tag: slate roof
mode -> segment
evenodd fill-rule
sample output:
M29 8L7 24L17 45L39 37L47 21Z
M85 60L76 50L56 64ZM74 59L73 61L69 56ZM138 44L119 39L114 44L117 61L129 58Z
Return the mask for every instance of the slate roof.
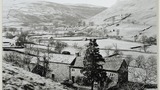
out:
M75 55L70 55L56 54L52 54L51 57L50 62L57 62L62 63L71 64L76 57Z
M118 60L109 60L108 62L108 59L105 63L104 62L103 69L113 71L118 71L120 68L123 62L124 61L126 60L120 59ZM75 63L73 67L77 67L81 68L85 65L83 65L83 59L85 58L81 57L77 57Z
M106 61L104 65L103 64L103 69L108 70L114 71L118 71L120 68L124 60L122 59L118 59L120 60L114 60Z
M75 63L73 67L81 67L79 68L84 67L83 63L83 59L85 58L82 57L77 57Z
M49 62L52 63L59 63L66 64L70 64L75 60L76 56L72 55L56 54L52 54L51 53ZM32 58L31 63L36 63L37 61L37 57L33 57L35 58ZM40 57L40 61L43 61L43 57Z

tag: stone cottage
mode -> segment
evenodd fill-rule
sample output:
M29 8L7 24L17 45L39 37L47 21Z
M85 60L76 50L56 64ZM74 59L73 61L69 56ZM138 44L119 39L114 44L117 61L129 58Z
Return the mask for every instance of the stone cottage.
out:
M122 59L118 59L120 60L115 61L117 60L110 60L105 62L103 66L103 68L106 72L107 76L112 80L112 83L113 81L115 85L119 83L123 83L128 81L128 67L126 61ZM83 57L77 57L75 63L75 64L70 66L70 70L71 72L70 77L73 81L74 78L74 81L76 77L83 77L83 74L81 74L81 70L83 67Z
M74 64L76 57L77 56L72 55L56 54L51 54L50 57L48 66L49 68L49 73L48 71L46 77L47 75L47 77L52 79L56 81L63 81L65 79L69 79L69 73L70 75L69 71L70 72L69 66L74 65ZM32 71L33 73L37 73L39 72L38 70L40 69L36 69L35 71L35 68L44 66L44 62L43 58L41 58L39 59L39 63L37 67L37 60L35 57L34 61L31 61L31 67L33 68ZM40 73L44 72L43 71L42 69Z

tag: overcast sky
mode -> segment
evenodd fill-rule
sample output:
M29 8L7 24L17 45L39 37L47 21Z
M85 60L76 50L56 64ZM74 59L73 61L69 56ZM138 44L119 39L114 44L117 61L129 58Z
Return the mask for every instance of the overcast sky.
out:
M3 5L5 6L9 6L17 3L26 2L30 2L45 1L49 1L57 3L61 3L74 4L90 4L100 6L109 7L113 5L113 3L114 5L117 0L3 0Z

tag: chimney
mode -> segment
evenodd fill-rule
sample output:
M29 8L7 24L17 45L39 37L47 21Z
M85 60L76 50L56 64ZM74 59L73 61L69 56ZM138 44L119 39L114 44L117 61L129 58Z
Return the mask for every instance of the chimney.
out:
M80 56L80 53L78 52L74 54L78 57Z

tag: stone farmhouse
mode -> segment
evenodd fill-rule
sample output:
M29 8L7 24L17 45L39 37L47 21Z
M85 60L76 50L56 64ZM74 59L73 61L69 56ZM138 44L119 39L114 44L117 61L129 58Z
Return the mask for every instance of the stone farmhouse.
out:
M110 61L106 61L104 65L103 66L104 71L105 69L107 76L115 83L113 84L124 83L128 81L128 67L126 62L124 61L126 60L121 59L117 61L114 60ZM81 75L81 70L83 67L83 58L81 57L77 57L77 58L74 65L72 66L70 66L71 72L70 76L71 78L74 82L77 80L74 80L78 77L83 77L82 73Z

